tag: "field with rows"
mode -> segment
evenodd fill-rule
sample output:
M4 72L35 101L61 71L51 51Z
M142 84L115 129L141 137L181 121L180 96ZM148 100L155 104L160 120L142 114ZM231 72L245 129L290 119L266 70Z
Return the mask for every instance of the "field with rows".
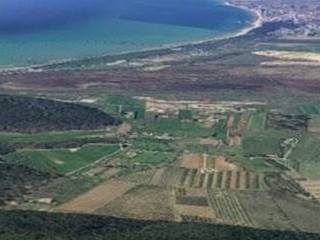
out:
M210 189L208 192L208 197L210 206L216 214L216 218L223 223L228 224L248 226L255 226L252 220L242 206L237 196L234 192L229 192L218 190L214 190Z
M133 188L120 197L107 204L94 212L97 214L110 215L124 218L128 218L150 220L173 220L174 218L173 207L170 202L170 193L168 189L154 186L140 185Z
M312 104L304 104L306 105L302 105L297 107L297 111L301 114L312 115L316 115L320 114L320 105Z
M262 174L251 173L246 171L220 171L208 173L202 171L198 169L189 169L179 167L181 168L172 168L158 169L153 178L151 182L152 184L162 186L176 186L193 188L214 189L227 189L250 190L262 190L264 187L264 175Z

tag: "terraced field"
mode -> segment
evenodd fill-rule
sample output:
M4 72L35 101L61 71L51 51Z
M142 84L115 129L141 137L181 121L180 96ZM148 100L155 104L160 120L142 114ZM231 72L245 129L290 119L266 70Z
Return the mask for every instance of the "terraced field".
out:
M207 172L203 172L198 169L189 169L179 167L181 168L172 168L160 169L156 172L151 181L151 184L162 186L175 186L191 188L218 189L224 189L247 190L262 190L265 188L264 181L264 174L258 174L245 171L227 171Z

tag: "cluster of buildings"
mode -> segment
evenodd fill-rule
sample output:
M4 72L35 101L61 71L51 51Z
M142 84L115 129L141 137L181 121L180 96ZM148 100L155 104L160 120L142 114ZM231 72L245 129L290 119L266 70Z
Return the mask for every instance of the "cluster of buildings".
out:
M238 6L243 6L255 11L258 11L263 18L263 21L266 22L292 21L296 27L292 28L282 28L275 33L283 37L298 37L305 38L309 37L320 38L320 0L230 0L231 3Z

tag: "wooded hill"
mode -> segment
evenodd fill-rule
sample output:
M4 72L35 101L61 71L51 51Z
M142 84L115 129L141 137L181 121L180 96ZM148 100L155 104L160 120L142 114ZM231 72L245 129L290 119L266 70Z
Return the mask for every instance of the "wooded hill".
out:
M78 104L37 98L18 96L4 95L0 95L0 131L17 132L32 132L51 131L55 130L59 131L66 130L82 130L103 128L110 125L114 125L120 122L106 113L98 109Z

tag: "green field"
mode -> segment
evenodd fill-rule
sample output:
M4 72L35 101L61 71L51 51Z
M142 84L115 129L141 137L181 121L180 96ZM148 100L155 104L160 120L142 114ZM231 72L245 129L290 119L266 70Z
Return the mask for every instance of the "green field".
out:
M286 139L294 136L294 133L286 132L287 131L273 130L263 130L261 131L250 131L246 133L243 139L243 151L245 156L264 156L268 154L277 155L281 156L282 152L280 144Z
M103 108L105 111L114 115L123 116L127 113L129 112L133 112L135 116L136 119L140 119L144 118L145 108L144 102L129 96L108 96L101 100L101 104Z
M234 113L233 116L234 117L232 127L233 129L237 129L241 119L241 113Z
M174 142L170 140L162 140L150 138L145 138L141 137L141 138L129 141L130 146L130 150L121 157L122 164L129 165L127 166L136 165L153 165L166 164L174 161L177 154L177 150L174 146Z
M250 117L249 126L248 125L249 130L260 130L265 128L266 120L266 116L268 115L264 112L260 112L258 111L253 113L252 113Z
M303 175L310 178L315 179L320 179L320 140L319 136L307 135L305 135L298 144L296 148L295 148L290 156L290 160L292 160L295 162L299 163L298 171Z
M215 126L213 130L213 136L218 139L225 141L227 140L227 120L225 119L220 119L218 123Z
M149 165L156 165L169 163L174 161L176 156L174 153L170 152L160 152L142 151L138 151L136 156L129 160L134 164Z
M73 171L89 164L105 156L107 156L119 150L119 145L87 145L75 151L70 150L72 149L64 149L42 150L22 150L6 155L4 158L10 162L19 164L26 165L39 170L52 172L64 174Z
M251 159L243 159L239 161L244 168L250 171L257 172L265 172L263 173L270 172L277 172L281 170L277 167L267 162L265 158L261 157L255 157Z
M139 137L138 139L134 139L129 141L129 144L131 144L133 148L137 149L141 149L145 151L152 151L167 152L174 151L174 141L172 140L164 140L156 139L149 137Z
M320 114L320 105L312 104L304 104L306 105L302 105L297 107L297 111L301 114L310 115L316 115Z
M8 143L36 143L57 142L61 142L65 141L78 139L89 138L103 137L107 136L111 132L104 129L100 129L102 130L90 130L68 131L62 131L46 132L30 134L0 132L0 141Z
M200 123L191 121L189 122L182 121L176 118L161 118L159 119L155 119L150 122L148 122L146 128L145 126L145 131L148 132L158 135L168 134L174 137L182 137L186 138L193 137L207 137L212 136L213 132L201 125Z

